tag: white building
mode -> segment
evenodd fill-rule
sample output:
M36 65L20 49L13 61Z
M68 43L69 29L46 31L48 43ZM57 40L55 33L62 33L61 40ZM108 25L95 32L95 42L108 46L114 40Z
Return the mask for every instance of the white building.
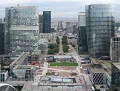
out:
M6 81L8 77L8 71L6 70L1 70L0 75L1 75L0 78L1 76L1 81Z
M48 40L49 44L56 44L56 35L51 33L40 33L39 35L39 39L44 39Z

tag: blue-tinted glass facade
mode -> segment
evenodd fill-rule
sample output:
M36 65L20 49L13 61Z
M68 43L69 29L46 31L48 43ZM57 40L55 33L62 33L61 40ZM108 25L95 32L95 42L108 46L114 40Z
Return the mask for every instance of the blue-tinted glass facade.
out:
M105 55L109 56L110 46L110 38L113 37L114 37L115 33L114 34L115 30L115 16L114 7L112 5L104 4L90 4L92 5L87 5L86 8L86 22L87 36L87 40L89 55L93 57L99 57L104 55L105 57Z
M51 11L43 11L43 33L50 33L51 31Z
M4 53L4 23L0 23L0 55Z
M87 53L88 52L87 41L86 30L86 26L78 26L78 52L79 54L83 53ZM80 48L81 46L81 50Z

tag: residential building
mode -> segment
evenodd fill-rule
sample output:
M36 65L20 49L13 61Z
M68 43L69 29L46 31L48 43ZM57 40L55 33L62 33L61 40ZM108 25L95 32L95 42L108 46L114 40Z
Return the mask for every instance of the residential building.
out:
M18 56L23 52L33 52L34 50L37 46L36 44L38 40L38 21L39 11L37 6L17 6L13 7L8 7L4 10L6 11L5 16L5 53L10 55L11 56Z
M0 55L3 54L4 54L4 26L5 24L4 23L0 23Z
M92 5L87 5L86 8L86 21L87 37L88 51L90 56L93 57L107 56L110 55L110 40L113 36L114 38L115 32L115 18L114 7L112 5L106 4L90 4Z
M112 39L111 37L110 48L110 56L112 61L119 61L120 57L120 37L113 37Z
M43 28L42 29L43 23L43 15L39 15L39 33L42 33L44 31L42 30Z
M43 33L50 33L51 31L51 11L43 11Z
M85 12L79 12L78 17L78 54L83 53L87 53L88 51L87 42L86 29L86 23Z

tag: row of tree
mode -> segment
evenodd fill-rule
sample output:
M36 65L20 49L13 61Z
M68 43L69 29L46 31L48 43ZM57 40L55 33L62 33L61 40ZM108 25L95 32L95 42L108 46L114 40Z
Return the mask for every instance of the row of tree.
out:
M51 44L47 47L49 48L48 53L49 54L53 54L59 52L59 44Z
M58 44L60 44L60 41L58 36L57 35L56 42Z
M67 41L67 37L65 36L62 37L63 50L64 52L68 52L69 48L70 47L66 44L68 44Z
M68 52L69 48L70 47L66 44L63 44L63 50L64 52Z
M62 44L69 44L67 42L67 38L68 37L64 36L62 38Z

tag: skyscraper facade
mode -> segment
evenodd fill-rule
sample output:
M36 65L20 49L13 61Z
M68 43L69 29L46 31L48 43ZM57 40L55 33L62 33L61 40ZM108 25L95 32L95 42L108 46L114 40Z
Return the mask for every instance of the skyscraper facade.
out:
M37 44L36 44L38 40L38 20L39 12L38 7L34 6L18 6L14 7L7 7L5 11L5 53L11 56L18 56L23 52L30 52L34 51L35 47L36 49Z
M0 55L4 53L4 26L5 24L4 23L0 23Z
M43 32L42 28L43 29L42 27L43 23L43 15L39 15L39 33L42 33Z
M51 11L43 11L43 33L50 33L51 31Z
M87 40L89 55L93 57L99 57L105 55L109 55L110 49L110 41L111 37L114 37L115 33L114 34L115 30L115 19L114 6L107 4L90 4L92 5L87 5L86 8L86 22L87 36Z
M120 37L113 37L112 39L111 37L110 48L110 57L112 61L119 61L120 57Z
M81 54L86 53L88 52L87 43L86 29L86 23L85 12L79 12L78 17L78 54L79 54L83 53Z

